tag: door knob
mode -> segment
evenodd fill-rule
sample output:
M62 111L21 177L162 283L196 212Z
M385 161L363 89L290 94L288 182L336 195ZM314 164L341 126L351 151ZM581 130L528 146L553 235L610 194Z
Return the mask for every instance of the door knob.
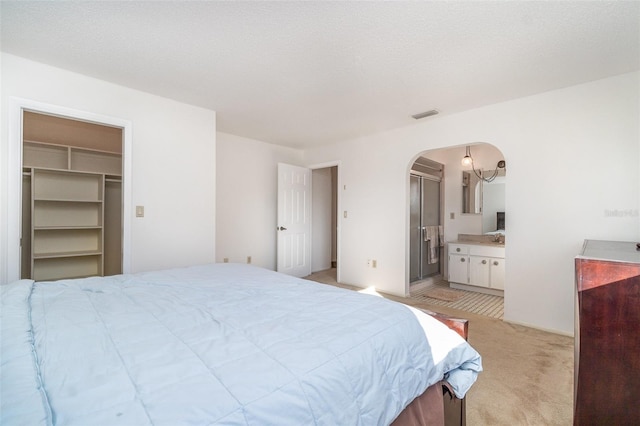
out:
M287 230L287 228L286 228L281 226L276 229L282 231Z

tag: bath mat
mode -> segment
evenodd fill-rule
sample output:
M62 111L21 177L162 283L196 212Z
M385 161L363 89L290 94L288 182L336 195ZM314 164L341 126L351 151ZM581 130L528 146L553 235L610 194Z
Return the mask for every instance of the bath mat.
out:
M449 302L454 302L464 297L465 293L460 291L452 290L441 288L437 288L427 291L422 295L425 297L432 298Z

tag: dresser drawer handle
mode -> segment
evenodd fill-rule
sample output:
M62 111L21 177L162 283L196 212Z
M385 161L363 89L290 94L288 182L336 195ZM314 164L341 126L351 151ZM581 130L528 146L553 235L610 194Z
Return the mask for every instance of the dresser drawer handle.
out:
M499 262L498 261L494 261L493 264L494 266L498 266L499 264Z
M460 248L456 248L456 252L460 252L462 250Z

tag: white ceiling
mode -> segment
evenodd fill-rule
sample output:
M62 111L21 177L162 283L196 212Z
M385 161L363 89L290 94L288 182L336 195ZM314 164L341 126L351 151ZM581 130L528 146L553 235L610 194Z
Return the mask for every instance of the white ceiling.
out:
M640 1L552 1L530 2L511 1L317 2L135 2L34 2L1 1L1 49L6 52L217 111L218 130L263 141L300 148L339 141L416 123L410 115L436 108L443 115L640 69Z

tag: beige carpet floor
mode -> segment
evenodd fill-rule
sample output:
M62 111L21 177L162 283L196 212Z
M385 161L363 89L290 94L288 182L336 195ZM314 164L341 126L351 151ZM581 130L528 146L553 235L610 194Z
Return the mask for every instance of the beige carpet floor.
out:
M573 338L513 324L489 317L466 312L443 306L433 305L412 299L381 294L382 296L399 302L469 320L469 342L482 356L484 369L467 395L467 426L559 425L572 425L573 389ZM339 284L335 280L335 271L324 271L306 277L312 280L353 290L362 290L357 287Z

